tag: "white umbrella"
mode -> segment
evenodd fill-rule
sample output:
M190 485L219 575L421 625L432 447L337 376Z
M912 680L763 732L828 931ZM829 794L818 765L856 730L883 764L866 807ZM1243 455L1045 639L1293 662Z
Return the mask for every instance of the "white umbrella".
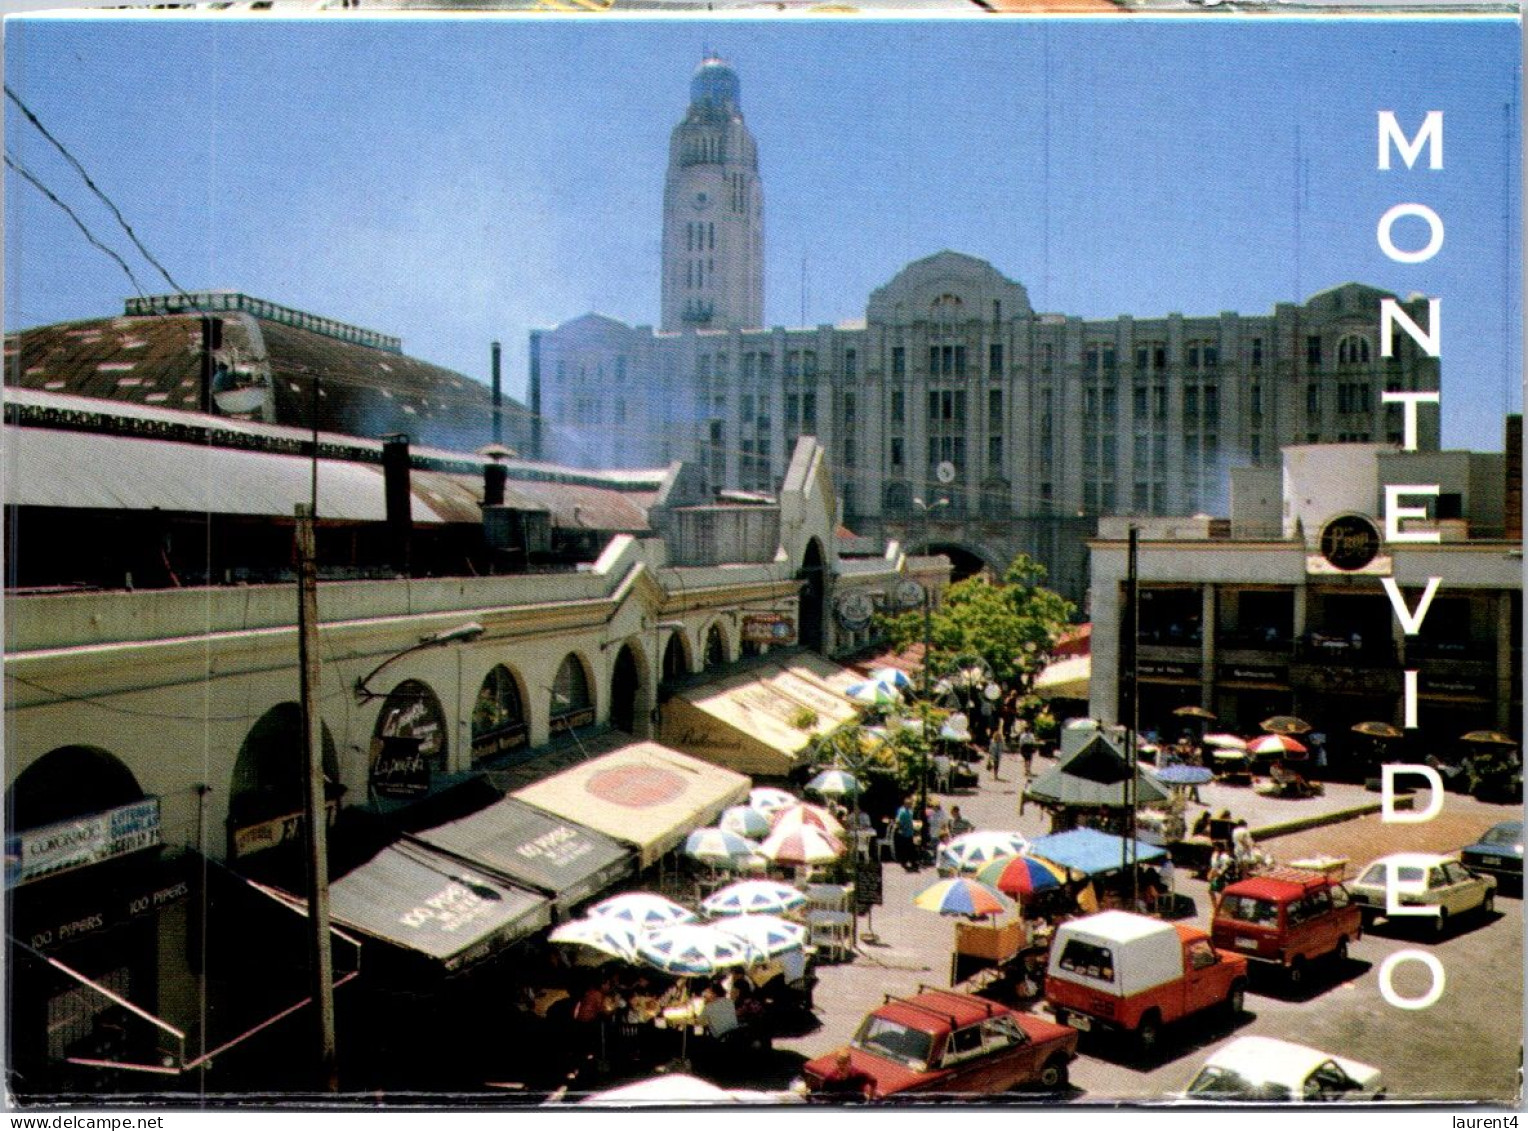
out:
M762 958L749 942L715 925L685 923L651 930L637 940L637 952L641 959L665 973L680 976L709 976L725 969L756 964Z
M871 671L870 680L898 689L906 689L912 686L912 679L906 672L896 668L887 667Z
M873 706L890 706L900 701L900 695L897 690L885 684L874 681L868 681L849 686L844 693L856 702Z
M609 917L642 929L694 922L698 918L695 913L661 895L643 892L627 892L609 898L589 909L588 915L598 918Z
M746 838L757 839L768 835L771 825L768 817L758 809L747 806L735 806L724 811L718 823L720 828Z
M720 828L702 828L688 835L684 848L684 853L694 859L713 865L732 867L739 866L758 850L758 844L736 834Z
M750 791L748 805L769 816L778 811L800 803L800 799L784 790L770 787L760 787Z
M1202 740L1204 745L1226 750L1231 750L1245 752L1247 748L1246 741L1234 735L1222 733L1212 733L1204 736Z
M806 896L794 887L772 880L742 880L729 885L719 890L702 902L701 909L707 916L714 917L759 914L776 914L802 907L806 902Z
M723 930L741 938L763 956L772 957L804 946L807 938L806 928L773 915L744 915L728 919L717 925Z
M842 843L819 828L811 825L801 825L793 829L777 830L764 842L759 851L767 859L777 864L793 866L805 866L828 863L839 858L845 850Z
M790 808L779 812L774 816L772 834L808 827L817 829L834 837L841 837L845 832L843 824L825 808L807 803L798 803Z
M861 787L857 779L846 771L838 769L830 769L817 774L808 784L806 788L823 796L836 797L851 797L860 793Z
M637 960L637 929L620 920L608 917L574 920L560 925L549 934L549 942L582 946L608 956L630 962Z
M975 872L996 858L1023 854L1029 847L1028 839L1015 832L991 830L976 830L954 838L941 849L941 857L949 866L960 872Z

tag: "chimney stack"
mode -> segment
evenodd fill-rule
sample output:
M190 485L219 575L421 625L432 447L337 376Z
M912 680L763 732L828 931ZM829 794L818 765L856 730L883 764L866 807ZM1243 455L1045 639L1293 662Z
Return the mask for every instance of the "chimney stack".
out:
M486 464L484 470L484 494L483 505L486 507L503 505L505 500L505 489L507 478L507 469L498 459Z
M412 527L410 471L411 467L409 438L407 434L391 434L383 437L383 464L386 523L392 563L395 569L406 576L411 574L410 549Z
M501 343L494 340L491 344L491 377L492 399L492 439L494 444L498 445L502 444L502 394L501 371Z

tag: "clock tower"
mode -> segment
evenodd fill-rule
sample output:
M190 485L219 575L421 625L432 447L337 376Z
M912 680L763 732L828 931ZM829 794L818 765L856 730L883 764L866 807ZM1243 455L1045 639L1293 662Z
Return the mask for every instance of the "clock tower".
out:
M763 324L763 208L756 145L742 118L739 77L723 59L710 54L696 71L691 84L691 100L685 117L672 132L664 201L662 283L662 329L756 329Z

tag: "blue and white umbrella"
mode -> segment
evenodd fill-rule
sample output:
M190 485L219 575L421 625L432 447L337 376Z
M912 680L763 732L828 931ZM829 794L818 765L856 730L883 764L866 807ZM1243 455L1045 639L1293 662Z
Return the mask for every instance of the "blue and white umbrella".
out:
M1214 779L1214 772L1206 767L1175 764L1155 770L1155 777L1164 784L1175 786L1189 786L1209 783Z
M570 921L560 925L549 934L549 942L587 947L602 954L630 962L636 960L639 930L624 922L608 916Z
M772 880L744 880L729 885L717 891L700 904L702 912L710 917L768 914L772 915L794 910L806 904L806 896L794 887Z
M781 789L770 787L758 787L749 792L748 806L758 810L768 817L781 810L789 808L800 803L799 798Z
M724 969L754 965L763 957L749 942L717 926L693 924L678 924L652 930L639 939L637 945L638 957L665 973L678 976L710 976Z
M609 917L641 929L648 929L695 922L698 917L690 910L660 895L643 892L628 892L611 897L589 909L589 916L599 918Z
M874 706L890 706L900 701L900 695L896 689L885 684L873 680L850 685L844 693L858 703Z
M870 676L871 680L899 690L904 690L912 687L912 679L906 672L896 668L888 667L874 670Z
M731 867L739 866L757 851L759 847L756 843L734 833L720 828L702 828L688 835L684 848L685 855L708 864Z
M718 925L723 931L741 938L767 959L805 946L807 935L806 928L799 924L790 922L773 915L744 915L726 920Z
M853 797L860 793L861 785L855 777L846 771L838 769L830 769L817 774L807 785L807 789L823 796L834 797Z
M1016 832L988 830L976 830L954 838L940 850L941 863L961 873L974 873L993 860L1001 857L1018 855L1027 851L1029 844L1026 838Z
M768 816L760 810L749 806L735 806L724 811L718 823L721 829L749 839L760 839L768 835L771 830L771 822Z

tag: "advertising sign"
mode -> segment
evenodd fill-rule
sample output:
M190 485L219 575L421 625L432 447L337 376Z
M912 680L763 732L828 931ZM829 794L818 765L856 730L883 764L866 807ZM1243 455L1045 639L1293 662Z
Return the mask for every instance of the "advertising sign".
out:
M6 886L11 887L46 876L72 870L160 844L160 802L154 797L103 812L25 831L6 840Z
M780 613L749 613L742 618L742 640L757 644L787 645L796 643L796 627L794 618Z

